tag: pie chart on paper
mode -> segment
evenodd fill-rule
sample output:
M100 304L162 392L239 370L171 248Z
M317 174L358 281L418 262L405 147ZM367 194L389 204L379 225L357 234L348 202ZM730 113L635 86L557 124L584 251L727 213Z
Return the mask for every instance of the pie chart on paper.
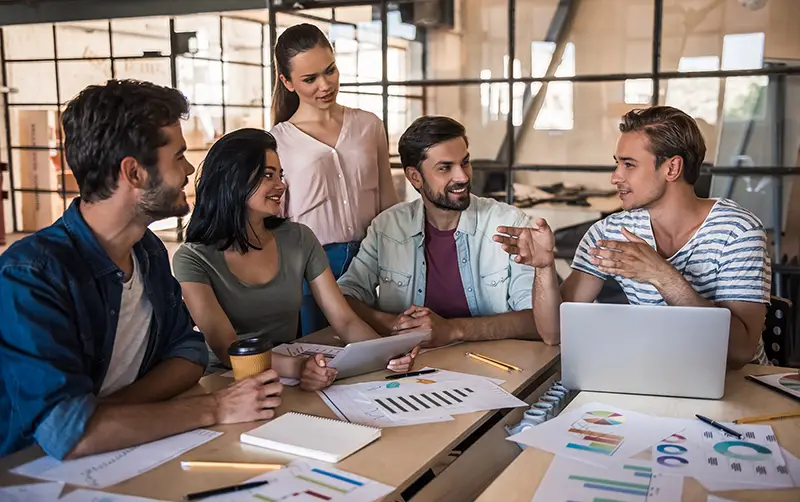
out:
M587 413L583 418L586 422L598 425L619 425L625 423L625 419L624 415L615 412L603 411L598 410Z
M791 390L796 392L800 392L800 374L790 374L782 377L778 380L779 384Z

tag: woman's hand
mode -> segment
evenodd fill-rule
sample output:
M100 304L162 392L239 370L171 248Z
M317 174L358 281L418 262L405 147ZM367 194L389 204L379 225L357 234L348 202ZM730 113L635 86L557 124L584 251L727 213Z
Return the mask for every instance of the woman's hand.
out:
M327 387L331 385L335 379L338 373L337 369L327 367L327 362L322 354L317 354L307 359L303 365L300 377L300 388L309 391L316 391Z
M418 354L420 349L419 344L408 354L400 358L391 360L387 367L388 370L399 373L404 373L410 371L413 367L415 359Z

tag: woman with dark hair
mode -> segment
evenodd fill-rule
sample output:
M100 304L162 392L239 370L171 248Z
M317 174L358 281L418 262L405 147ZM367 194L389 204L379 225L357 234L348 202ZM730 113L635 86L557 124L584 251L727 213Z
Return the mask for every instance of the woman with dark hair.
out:
M275 139L267 132L257 129L240 129L222 137L211 148L203 164L196 188L196 203L187 231L186 241L175 254L173 261L174 272L182 287L183 295L192 317L216 358L215 363L230 366L227 348L238 339L255 336L266 337L276 345L296 339L298 316L302 301L302 282L306 279L315 298L343 341L348 343L378 337L376 333L354 313L344 298L329 267L324 251L309 227L281 219L281 199L286 189ZM335 370L325 367L323 358L295 358L274 354L273 367L281 377L300 378L303 389L314 390L328 386L335 377ZM389 370L407 371L413 362L414 354L389 362Z
M285 168L288 188L284 213L293 221L308 225L322 243L334 275L338 279L346 270L356 253L370 223L377 214L399 202L391 177L387 138L381 120L372 113L338 104L339 74L330 42L318 28L309 24L299 24L286 29L277 39L274 50L276 65L272 105L273 133L278 143ZM301 324L304 335L325 327L327 322L305 283Z

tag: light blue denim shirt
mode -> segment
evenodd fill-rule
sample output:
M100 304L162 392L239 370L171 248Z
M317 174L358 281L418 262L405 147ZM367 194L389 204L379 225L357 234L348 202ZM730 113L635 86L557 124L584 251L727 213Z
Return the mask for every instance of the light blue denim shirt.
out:
M343 293L383 312L398 314L413 305L425 305L427 272L424 244L425 213L422 199L392 206L376 217L369 227L360 249L348 270L338 281ZM520 210L495 200L471 195L470 207L462 212L455 236L461 279L470 311L473 317L530 309L532 305L533 268L517 264L492 238L498 226L531 226L530 218Z

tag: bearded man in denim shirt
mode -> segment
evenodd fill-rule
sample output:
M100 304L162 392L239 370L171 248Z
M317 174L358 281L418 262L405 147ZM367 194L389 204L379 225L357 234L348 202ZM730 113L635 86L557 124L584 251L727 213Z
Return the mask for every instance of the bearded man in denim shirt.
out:
M438 116L424 116L414 121L401 137L398 148L407 179L422 196L417 200L392 206L374 219L351 266L338 282L354 310L382 336L422 331L431 334L430 345L439 346L459 341L486 340L513 338L538 339L531 310L532 300L533 269L512 260L493 239L496 227L531 221L525 213L509 205L470 194L472 171L465 128L454 119Z
M181 398L176 397L194 385L203 374L208 358L203 335L194 331L177 282L172 276L166 247L147 227L156 220L185 215L189 209L183 189L194 169L184 155L186 147L179 120L188 114L188 102L178 91L144 82L111 80L104 85L87 87L67 107L63 115L66 160L74 174L81 194L56 223L15 243L0 258L0 438L0 456L37 443L46 453L61 460L133 446L200 427L270 418L280 402L281 387L274 371L265 372L212 394Z

